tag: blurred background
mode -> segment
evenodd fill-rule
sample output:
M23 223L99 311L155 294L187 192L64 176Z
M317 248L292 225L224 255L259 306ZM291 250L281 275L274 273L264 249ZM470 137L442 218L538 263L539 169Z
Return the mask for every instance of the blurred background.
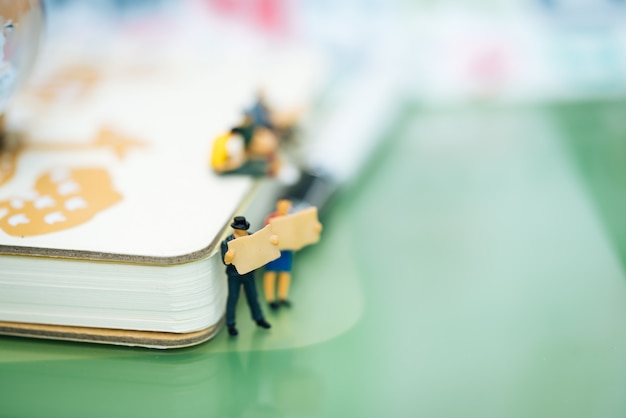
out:
M174 60L203 68L219 68L220 62L245 54L260 63L249 70L281 77L280 68L272 64L270 51L295 50L311 63L310 103L303 121L303 154L307 164L327 170L341 187L334 205L325 220L324 243L299 254L294 272L293 311L270 318L274 335L266 339L244 328L236 344L222 334L209 343L189 349L164 352L0 338L0 416L138 416L206 416L276 417L299 416L546 417L622 417L626 415L626 223L626 99L626 0L346 0L342 1L250 0L47 0L46 44L61 44L81 59L138 63L140 68L165 68ZM31 83L59 51L44 45Z
M330 64L340 72L350 72L366 65L378 65L402 78L413 96L432 101L477 99L530 100L616 95L622 93L624 76L623 56L625 47L624 16L626 6L622 0L560 0L382 1L378 0L329 2L325 1L266 0L252 1L226 0L187 1L145 0L95 1L46 0L49 13L49 35L81 29L82 37L89 33L90 37L123 30L132 30L139 36L179 37L183 32L202 48L218 48L246 38L248 43L292 41L323 52Z

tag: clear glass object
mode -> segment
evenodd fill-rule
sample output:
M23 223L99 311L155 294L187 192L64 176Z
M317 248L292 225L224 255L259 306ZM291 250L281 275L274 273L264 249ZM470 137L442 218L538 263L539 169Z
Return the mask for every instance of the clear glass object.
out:
M0 114L4 113L11 98L28 77L36 58L44 27L44 10L41 0L0 0Z

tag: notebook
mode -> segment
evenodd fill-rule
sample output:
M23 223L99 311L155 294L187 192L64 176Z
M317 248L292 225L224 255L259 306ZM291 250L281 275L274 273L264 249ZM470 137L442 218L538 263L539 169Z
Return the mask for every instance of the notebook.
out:
M245 176L218 176L209 168L212 139L237 124L259 89L263 90L269 102L278 107L300 106L312 97L319 73L300 49L278 48L272 52L236 54L218 50L210 59L199 59L183 50L145 56L140 43L130 45L121 39L108 45L107 53L90 56L67 45L47 45L30 85L14 102L5 119L16 136L8 138L8 150L1 155L0 172L0 333L5 334L163 348L189 346L209 339L219 330L225 308L227 285L218 247L234 214L243 214L257 230L284 186L274 179L255 179Z

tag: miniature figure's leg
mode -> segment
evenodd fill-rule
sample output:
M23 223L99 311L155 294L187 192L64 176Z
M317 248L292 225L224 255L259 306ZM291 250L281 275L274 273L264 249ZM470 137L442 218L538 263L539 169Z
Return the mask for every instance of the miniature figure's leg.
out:
M264 319L258 300L258 296L256 287L254 279L254 274L251 272L242 277L242 281L247 300L251 313L253 320L257 321Z
M265 268L266 268L266 272L264 276L264 288L266 299L270 308L273 310L276 310L280 308L280 304L276 300L276 276L278 271L282 271L282 256L283 252L281 250L281 257L268 263Z
M281 305L289 307L290 303L288 300L288 296L290 287L291 279L291 273L293 261L294 251L281 251L281 266L280 271L278 277L278 298Z
M288 298L291 280L291 272L280 272L278 276L278 299L281 301L286 301Z
M226 326L230 327L235 325L235 312L236 306L239 296L241 285L240 278L230 277L228 279L228 294L226 312Z
M271 303L275 300L276 282L276 271L266 271L264 274L264 292L267 303Z

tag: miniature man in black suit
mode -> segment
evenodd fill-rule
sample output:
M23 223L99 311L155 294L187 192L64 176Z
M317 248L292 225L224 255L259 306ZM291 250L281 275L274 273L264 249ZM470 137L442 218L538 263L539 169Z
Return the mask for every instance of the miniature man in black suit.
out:
M222 259L226 266L226 271L228 278L228 295L226 311L226 324L230 335L235 336L239 334L235 326L235 309L239 297L241 286L243 286L249 308L253 319L257 325L268 330L272 326L265 320L258 301L258 297L254 275L254 270L245 274L240 275L232 263L234 259L235 255L234 251L228 249L228 241L242 237L247 236L250 225L243 216L236 216L231 225L233 229L233 234L229 235L221 244L221 251Z

